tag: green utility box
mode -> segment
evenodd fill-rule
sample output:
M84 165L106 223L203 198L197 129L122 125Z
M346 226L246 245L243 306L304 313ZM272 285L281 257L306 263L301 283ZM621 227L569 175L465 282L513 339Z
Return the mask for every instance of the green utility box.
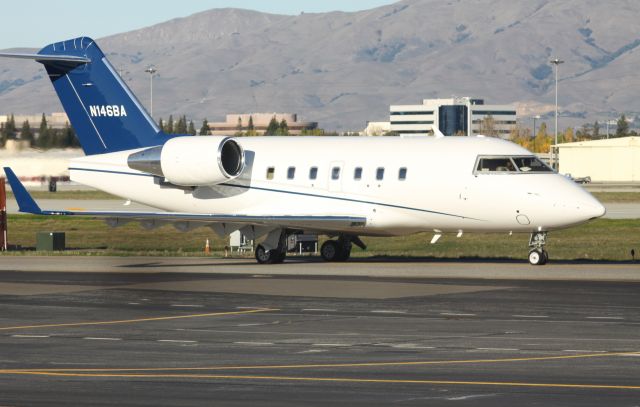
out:
M65 232L38 232L36 236L36 251L60 251L65 250Z

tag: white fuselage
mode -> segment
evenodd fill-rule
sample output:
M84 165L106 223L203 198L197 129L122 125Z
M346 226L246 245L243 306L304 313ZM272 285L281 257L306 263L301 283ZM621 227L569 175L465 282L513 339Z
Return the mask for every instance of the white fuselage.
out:
M168 211L212 214L310 216L345 215L367 217L366 225L338 231L364 235L396 235L427 231L458 232L530 232L551 230L571 226L602 215L605 211L601 204L581 187L557 173L478 173L475 169L477 156L531 156L530 152L512 143L495 138L473 137L247 137L235 139L245 150L246 166L239 178L217 185L185 189L159 185L157 178L128 167L127 158L134 150L85 157L73 160L70 165L71 179L124 198ZM317 167L317 179L310 179L311 167ZM362 168L361 179L354 179L356 168ZM378 168L384 168L384 179L377 179ZM406 169L406 179L399 179L400 168ZM339 176L335 179L335 168L339 168ZM216 152L212 150L212 160L216 159ZM292 178L290 168L296 168Z

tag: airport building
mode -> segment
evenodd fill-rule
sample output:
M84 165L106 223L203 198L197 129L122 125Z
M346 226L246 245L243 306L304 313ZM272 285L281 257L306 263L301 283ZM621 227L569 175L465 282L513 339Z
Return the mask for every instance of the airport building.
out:
M390 130L401 135L433 135L433 129L437 127L445 136L462 135L470 136L481 134L506 138L516 126L516 109L514 105L486 105L483 99L475 99L467 97L444 99L424 99L422 104L414 105L390 105Z
M63 129L69 122L67 114L63 112L55 112L50 115L45 115L45 118L49 127L56 129ZM25 121L29 121L31 128L36 129L39 127L42 120L42 114L37 114L33 115L14 115L15 126L20 129ZM0 124L5 124L11 119L11 114L4 115L0 115Z
M284 119L287 124L289 134L296 135L301 134L302 130L312 130L317 128L318 122L310 122L298 121L298 115L294 113L246 113L242 114L227 114L225 122L215 122L209 123L210 135L228 135L233 134L238 131L247 132L249 124L252 120L254 129L259 134L264 134L270 122L275 117L279 124Z
M640 182L640 137L622 137L616 138L558 144L557 148L559 153L559 172L563 174L570 174L575 178L590 177L593 182Z

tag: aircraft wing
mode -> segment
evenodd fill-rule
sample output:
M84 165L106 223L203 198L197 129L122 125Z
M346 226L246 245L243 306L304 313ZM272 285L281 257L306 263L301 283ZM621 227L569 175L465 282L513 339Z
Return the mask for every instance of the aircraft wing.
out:
M11 168L5 166L4 170L19 207L19 212L42 215L80 216L106 218L110 224L118 224L118 220L128 221L126 220L177 222L212 223L221 223L239 225L275 226L300 229L324 231L333 231L340 230L350 227L364 226L367 218L356 216L296 216L274 215L211 214L157 211L159 212L97 211L42 210L17 177Z

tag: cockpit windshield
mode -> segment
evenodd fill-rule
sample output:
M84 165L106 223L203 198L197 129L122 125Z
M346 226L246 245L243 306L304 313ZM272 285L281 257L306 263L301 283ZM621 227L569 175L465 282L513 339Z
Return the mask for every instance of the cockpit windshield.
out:
M478 156L477 163L475 170L475 174L498 173L549 173L554 171L550 167L543 163L540 159L535 156Z

